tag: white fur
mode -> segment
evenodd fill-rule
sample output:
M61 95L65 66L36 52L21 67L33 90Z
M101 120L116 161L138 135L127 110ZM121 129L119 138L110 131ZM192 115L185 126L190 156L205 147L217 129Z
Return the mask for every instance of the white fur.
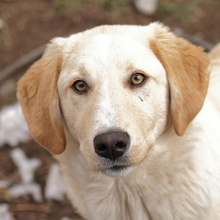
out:
M98 52L101 56L100 57L102 58L103 62L107 62L108 61L108 57L109 45L110 47L109 42L110 40L108 36L103 34L99 34L101 35L97 35L94 40L98 47L97 48Z
M220 121L219 113L214 110L214 105L207 100L204 108L187 130L184 137L178 137L172 129L170 129L158 139L154 145L149 158L141 163L134 171L126 176L119 178L113 178L105 176L102 173L90 171L85 165L86 163L80 153L76 154L72 153L71 145L67 145L67 149L62 155L56 156L62 165L65 179L68 187L68 194L74 206L78 208L79 212L84 214L84 218L89 219L101 219L112 220L116 219L133 220L151 219L176 220L183 219L192 220L209 219L216 220L220 218L219 212L220 188L220 152L218 148L220 141L219 131ZM215 214L211 215L216 206L216 210ZM68 161L72 161L71 167Z
M195 89L206 85L201 85L194 88L187 88L188 84L180 91L178 83L169 78L172 73L167 73L166 66L152 47L151 42L157 38L165 46L158 48L166 51L171 46L173 53L162 59L176 60L171 65L184 69L185 62L190 62L186 69L190 71L195 67L190 63L199 60L197 53L191 60L186 58L182 64L180 59L184 59L186 48L190 48L189 57L196 49L188 43L179 40L161 25L155 23L146 27L126 26L104 26L96 28L74 35L67 39L57 38L53 40L53 44L57 46L62 56L62 64L57 84L60 110L60 119L65 132L66 148L61 155L55 155L61 166L67 187L68 195L73 205L84 218L90 220L220 220L220 91L220 63L211 58L212 70L208 92L202 109L190 123L182 136L178 136L174 129L181 121L181 118L175 126L173 122L179 115L171 121L171 114L176 104L184 114L184 106L179 105L178 98L182 100L187 90L199 92ZM130 137L130 146L123 157L113 161L98 156L94 149L94 138L101 133L118 130L127 132ZM147 81L142 85L138 87L131 86L130 81L134 73L142 73L147 77ZM88 87L87 93L79 94L71 87L76 80L84 80ZM110 167L117 166L129 166L117 171ZM176 51L178 46L185 49L180 56ZM206 62L205 55L198 49L198 53L203 57L202 63ZM198 70L196 69L190 74L197 74ZM198 103L187 103L192 107ZM174 93L170 95L170 87ZM170 106L173 99L175 104ZM178 57L172 57L174 53ZM53 153L53 147L49 146Z
M90 94L87 98L72 94L73 99L77 99L73 106L65 102L66 98L60 103L63 107L64 115L76 123L74 116L81 117L80 123L84 123L83 116L67 107L74 108L78 111L86 112L90 111L89 116L84 118L91 120L94 116L94 120L85 122L84 135L80 140L80 150L76 152L77 144L73 142L71 133L65 152L56 157L63 168L64 177L67 184L69 197L74 205L85 219L96 220L141 220L145 219L164 220L196 220L220 219L220 140L220 116L208 96L202 110L187 129L184 136L178 138L172 127L158 137L151 148L150 154L127 174L122 173L116 178L108 177L96 169L100 160L93 166L84 150L83 144L89 146L89 154L92 160L97 161L93 148L92 139L99 133L115 127L126 130L133 135L132 139L142 146L146 141L141 139L141 132L138 127L128 125L137 123L140 112L132 111L133 104L129 106L129 102L136 103L141 110L149 114L157 114L161 121L155 129L155 134L163 131L157 131L165 126L164 116L166 116L167 85L163 68L151 51L139 47L138 40L134 42L119 36L118 41L107 50L106 41L97 42L97 39L106 39L99 35L91 46L90 43L79 49L83 59L78 58L86 67L89 74L87 80L93 83L92 88L95 95ZM125 63L130 61L136 68L144 71L159 82L151 82L145 90L131 92L136 94L127 94L120 82L125 79L124 70L118 63ZM142 107L138 97L139 95L147 103L148 96L157 84L161 85L154 94L154 98L146 105ZM87 51L98 48L96 54L86 58ZM75 68L68 71L69 77L80 72ZM60 75L60 82L67 78L65 70ZM80 103L81 110L77 109L77 103ZM157 105L157 100L160 100L160 106ZM102 61L97 64L95 59ZM95 84L100 87L95 90ZM90 102L85 105L81 102ZM60 90L61 96L65 96ZM90 95L92 102L88 100ZM214 101L220 103L220 99ZM77 124L73 130L77 130ZM106 65L107 56L109 61ZM218 78L218 88L220 82Z

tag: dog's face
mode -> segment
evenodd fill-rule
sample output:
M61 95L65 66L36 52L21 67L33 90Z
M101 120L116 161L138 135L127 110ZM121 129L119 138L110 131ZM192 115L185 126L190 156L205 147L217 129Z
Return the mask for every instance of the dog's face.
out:
M114 176L124 175L143 161L156 140L164 131L171 120L177 135L182 135L190 122L196 115L201 108L205 97L208 83L208 76L207 72L208 60L200 48L196 47L185 41L176 37L160 24L155 23L146 27L128 26L103 26L66 38L56 38L48 48L41 60L35 63L19 83L19 97L30 129L36 140L55 154L60 153L65 149L66 142L70 148L72 140L79 142L79 150L84 157L90 169L101 171L107 175Z
M168 84L166 76L166 71L151 49L146 37L140 36L137 33L132 35L125 33L120 36L112 34L97 33L88 38L87 35L81 37L80 41L72 42L73 46L67 48L71 50L66 57L63 64L58 81L58 93L60 98L61 108L70 133L80 144L80 149L90 168L98 168L105 172L109 173L124 167L139 164L146 156L149 148L164 129L166 125L169 105L168 90ZM118 141L123 146L116 146ZM102 135L96 139L96 135ZM136 40L132 40L135 36ZM116 157L119 153L120 157Z

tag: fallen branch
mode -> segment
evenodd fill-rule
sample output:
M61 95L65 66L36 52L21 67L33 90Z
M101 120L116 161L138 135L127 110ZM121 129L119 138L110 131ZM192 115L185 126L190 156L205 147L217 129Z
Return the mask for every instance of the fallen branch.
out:
M45 49L45 45L43 45L38 47L32 51L26 54L12 63L8 66L4 68L4 69L0 71L0 85L5 80L12 76L12 75L22 68L33 62L42 55Z
M17 212L35 211L38 212L44 212L48 213L51 212L51 209L49 205L45 204L17 204L13 205L10 205L10 211Z
M207 52L211 50L214 46L214 45L198 37L194 36L184 33L184 31L180 28L173 28L172 31L178 36L184 38L192 43L203 47Z

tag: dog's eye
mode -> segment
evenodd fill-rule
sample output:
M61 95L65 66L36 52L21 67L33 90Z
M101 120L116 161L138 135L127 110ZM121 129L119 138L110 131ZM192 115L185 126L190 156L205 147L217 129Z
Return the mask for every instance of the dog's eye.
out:
M73 83L72 87L76 92L80 94L85 93L87 92L88 88L85 82L81 80L78 80Z
M134 86L140 86L141 85L146 81L147 77L144 75L140 73L136 73L134 74L133 74L130 80L131 85Z

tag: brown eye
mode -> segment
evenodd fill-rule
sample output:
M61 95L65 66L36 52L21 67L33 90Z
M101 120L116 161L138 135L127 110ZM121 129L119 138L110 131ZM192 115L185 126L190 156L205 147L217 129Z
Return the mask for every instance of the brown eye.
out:
M83 94L81 93L86 93L88 89L88 88L85 82L81 80L77 80L77 82L76 80L72 86L73 89L78 93Z
M130 80L131 85L134 86L140 86L141 85L146 81L147 77L144 75L140 73L135 73L137 74L133 74Z

